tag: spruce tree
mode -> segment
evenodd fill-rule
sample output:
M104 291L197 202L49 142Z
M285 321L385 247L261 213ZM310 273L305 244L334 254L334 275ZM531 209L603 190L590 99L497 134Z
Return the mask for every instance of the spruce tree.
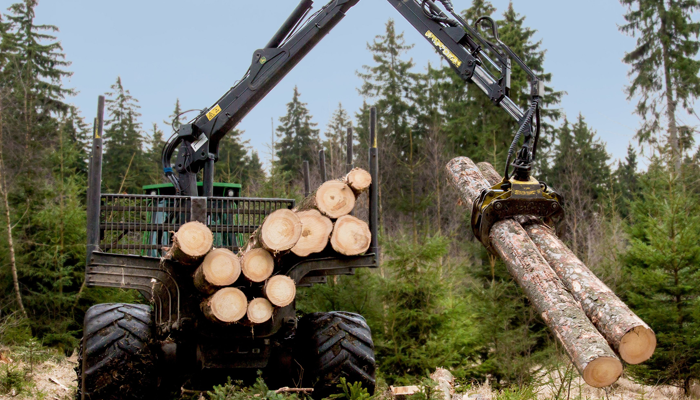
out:
M700 43L697 38L700 33L700 23L693 19L694 15L700 8L700 3L696 0L681 0L668 2L664 0L621 0L622 5L627 7L627 12L624 17L627 23L620 27L621 31L637 39L636 48L624 56L623 61L631 65L630 75L632 79L631 85L627 88L628 99L639 98L635 111L642 119L643 123L636 135L640 142L655 143L654 135L660 132L665 121L668 136L666 142L670 147L676 172L680 174L683 153L689 147L692 136L688 127L683 126L677 115L679 106L691 113L693 106L693 102L700 94L700 62L697 58Z
M637 171L638 164L637 159L637 154L630 143L627 150L627 154L624 161L619 161L617 168L614 173L615 193L619 196L618 205L618 209L622 217L627 217L630 210L630 203L639 192L639 175Z
M320 148L319 130L314 128L317 124L313 122L306 103L301 102L299 89L295 86L292 100L287 105L287 114L279 118L280 124L277 128L277 136L280 140L275 145L277 158L274 162L281 172L286 173L291 177L300 175L303 161L308 160L310 164L314 165L317 158L317 153Z
M329 178L336 178L345 173L347 141L347 128L351 127L352 125L348 115L340 102L337 109L332 115L327 127L325 134L326 139L323 143L323 147L327 158L326 164Z
M183 112L180 105L179 98L176 101L173 113L169 116L167 120L163 121L166 125L172 127L172 132L177 132L181 126L184 121L185 123L184 117L182 114Z
M146 182L144 174L146 161L141 130L141 124L137 121L140 116L138 102L123 85L120 77L118 77L115 84L111 86L112 92L107 93L107 109L108 117L105 122L105 147L103 177L103 185L107 191L117 193L140 193L142 185Z
M684 388L686 395L690 394L691 381L700 379L700 353L698 353L700 324L700 248L697 244L700 233L700 204L697 197L688 190L686 182L677 175L675 168L675 157L669 154L668 161L654 160L647 173L641 181L642 188L638 199L632 202L631 223L629 227L630 245L624 259L627 285L626 298L628 305L655 331L657 338L657 348L651 359L640 365L630 366L629 370L634 377L648 384L669 384Z
M217 181L222 182L247 184L247 152L245 146L250 142L240 140L244 131L234 129L222 138L219 144L219 158L216 164L216 172L215 176Z
M596 205L606 197L611 188L611 172L608 163L610 157L606 150L603 142L595 138L595 132L588 127L582 115L579 115L577 121L571 126L567 120L555 132L556 143L552 153L551 167L545 170L546 182L564 196L566 234L574 253L585 260L584 255L589 251L587 239L594 217L601 209Z
M161 131L156 123L152 123L151 134L148 140L148 150L146 155L147 163L145 167L145 175L147 180L146 184L152 184L166 182L163 172L162 162L161 158L162 154L162 150L165 143L163 131Z

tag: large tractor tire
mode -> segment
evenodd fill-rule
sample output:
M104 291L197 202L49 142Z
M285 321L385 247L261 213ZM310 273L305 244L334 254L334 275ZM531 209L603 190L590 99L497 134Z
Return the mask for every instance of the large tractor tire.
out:
M348 383L360 382L363 388L367 389L370 394L374 394L375 388L375 368L374 347L371 335L371 331L364 318L358 314L346 312L329 312L308 314L299 320L296 336L298 342L296 359L300 361L303 368L302 382L305 387L314 387L313 397L317 399L325 398L332 394L341 391L337 386L340 382L340 378L344 377Z
M156 383L153 354L149 347L152 337L152 312L149 305L111 303L95 305L88 310L85 316L83 337L80 345L77 371L78 375L78 390L76 396L76 400L153 399Z

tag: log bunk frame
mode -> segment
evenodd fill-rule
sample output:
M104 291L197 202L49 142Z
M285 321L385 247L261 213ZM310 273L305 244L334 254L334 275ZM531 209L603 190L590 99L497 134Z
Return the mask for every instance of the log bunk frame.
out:
M198 221L208 226L217 238L215 245L236 252L242 249L248 236L256 230L268 214L280 208L294 209L294 199L203 196L179 196L112 194L101 194L102 147L104 104L104 97L100 96L98 102L98 115L91 156L88 195L88 248L86 274L86 287L112 287L137 290L153 304L157 335L164 336L185 329L198 315L198 302L191 302L187 299L195 294L196 289L178 282L191 282L191 271L184 271L164 256L171 245L172 235L185 222ZM379 247L377 242L378 216L378 192L376 187L378 166L376 139L376 110L372 108L370 121L371 147L368 154L372 181L369 191L368 214L372 240L369 251L362 255L341 257L331 249L303 258L290 253L282 256L283 274L291 277L297 286L304 287L326 283L327 276L342 275L353 275L356 268L377 268L379 264ZM295 305L291 304L278 311L275 318L255 328L255 337L267 337L273 335L284 325L295 318ZM227 334L244 337L251 335L250 327L232 326ZM349 128L347 142L352 143L353 132ZM352 158L347 159L347 170L352 170ZM352 157L352 149L347 156Z

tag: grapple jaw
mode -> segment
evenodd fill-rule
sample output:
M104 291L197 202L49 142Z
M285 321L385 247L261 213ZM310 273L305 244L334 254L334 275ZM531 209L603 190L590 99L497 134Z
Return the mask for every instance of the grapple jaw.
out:
M514 178L502 181L490 188L482 190L478 198L474 201L471 219L472 230L477 239L494 255L496 250L492 247L489 235L491 227L498 221L520 215L531 215L539 218L546 224L558 231L564 215L563 208L563 197L545 184L531 177L526 181L521 181Z

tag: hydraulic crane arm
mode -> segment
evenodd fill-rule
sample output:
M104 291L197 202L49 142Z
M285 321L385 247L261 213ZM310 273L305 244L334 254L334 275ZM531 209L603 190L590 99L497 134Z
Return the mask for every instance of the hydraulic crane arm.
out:
M178 193L185 195L196 195L196 173L204 168L204 196L212 196L214 166L221 138L237 125L248 112L273 89L286 74L331 30L359 0L332 0L317 12L304 21L311 8L312 0L302 0L282 26L265 47L254 52L250 68L243 78L214 104L189 123L182 126L165 145L162 158L165 175L173 182ZM386 0L431 43L459 76L467 82L472 82L519 123L520 128L509 152L509 161L520 137L524 135L525 141L514 164L516 170L529 175L530 165L534 158L539 127L539 102L543 94L543 84L534 74L508 47L499 40L496 24L488 17L477 19L477 25L488 21L496 44L486 40L455 12L450 0L438 0L451 16L446 15L433 0ZM532 105L525 113L509 98L511 59L530 76ZM175 168L169 163L176 148L178 152ZM500 72L495 78L488 70ZM505 177L509 176L507 163Z

